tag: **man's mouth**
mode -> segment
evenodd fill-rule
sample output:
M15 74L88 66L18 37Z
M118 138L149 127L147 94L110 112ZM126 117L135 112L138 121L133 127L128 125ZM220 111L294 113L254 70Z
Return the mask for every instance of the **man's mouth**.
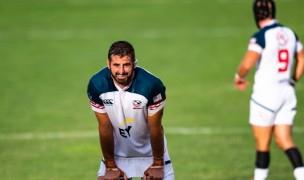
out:
M117 78L122 79L126 77L128 75L124 74L119 74L118 73Z

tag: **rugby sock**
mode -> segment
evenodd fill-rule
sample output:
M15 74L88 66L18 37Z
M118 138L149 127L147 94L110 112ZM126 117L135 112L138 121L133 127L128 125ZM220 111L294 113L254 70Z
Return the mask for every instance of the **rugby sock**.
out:
M301 154L299 150L297 149L299 148L294 147L293 148L287 149L285 152L293 166L294 169L299 167L303 167L303 162Z
M297 180L304 180L304 169L302 157L300 151L295 147L288 149L285 152L293 166L294 170L294 175L296 179Z
M304 180L304 167L297 167L299 168L295 168L294 171L294 175L296 179L297 180Z
M255 168L254 173L254 180L266 180L267 176L268 178L268 173L269 169L265 169Z
M270 161L270 152L265 152L257 151L256 154L256 161L255 163L256 167L254 171L254 180L266 180L266 179L268 176L269 169L268 168Z
M268 152L264 152L258 151L256 153L256 163L255 161L256 168L264 169L268 168L270 161L270 154L269 150Z

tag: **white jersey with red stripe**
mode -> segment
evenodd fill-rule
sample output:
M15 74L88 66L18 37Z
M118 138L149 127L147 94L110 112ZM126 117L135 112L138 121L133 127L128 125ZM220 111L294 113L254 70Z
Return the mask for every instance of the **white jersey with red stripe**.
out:
M166 89L161 80L139 66L134 69L135 75L131 84L123 90L116 86L111 76L110 70L106 67L105 67L91 78L88 87L88 96L90 99L92 110L101 113L107 113L113 126L114 130L115 152L114 151L115 157L129 158L130 157L152 157L152 153L149 128L147 120L148 115L152 115L164 107L166 98L165 89ZM165 142L165 153L166 151L166 140L164 136Z

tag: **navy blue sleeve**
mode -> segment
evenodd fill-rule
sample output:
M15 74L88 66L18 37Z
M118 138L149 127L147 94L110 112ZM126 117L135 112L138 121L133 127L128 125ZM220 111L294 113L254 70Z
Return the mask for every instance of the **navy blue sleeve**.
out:
M251 37L256 39L256 43L260 45L264 50L265 47L265 31L260 31L258 32Z
M87 94L89 99L95 103L100 104L98 105L103 105L103 103L101 99L99 97L101 94L101 92L97 89L95 84L94 83L94 82L96 83L96 81L94 81L94 78L95 77L92 77L89 82L87 89Z
M166 92L166 87L164 85L161 81L160 79L156 79L153 84L153 88L152 86L151 91L148 100L148 106L159 103L160 102L165 100L166 99L166 95L165 90Z
M133 86L136 87L134 93L140 94L146 97L148 101L147 106L153 105L165 100L166 98L166 93L165 95L166 88L160 79L153 75L147 71L139 67L137 67L136 69L135 67L135 72L136 76L133 82Z

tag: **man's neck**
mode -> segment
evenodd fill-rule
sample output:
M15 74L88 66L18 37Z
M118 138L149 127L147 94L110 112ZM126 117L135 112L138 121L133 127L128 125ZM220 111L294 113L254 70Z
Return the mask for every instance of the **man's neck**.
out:
M276 22L278 22L276 20L271 18L269 18L259 21L259 24L258 22L260 29L261 29L267 26L274 24Z

